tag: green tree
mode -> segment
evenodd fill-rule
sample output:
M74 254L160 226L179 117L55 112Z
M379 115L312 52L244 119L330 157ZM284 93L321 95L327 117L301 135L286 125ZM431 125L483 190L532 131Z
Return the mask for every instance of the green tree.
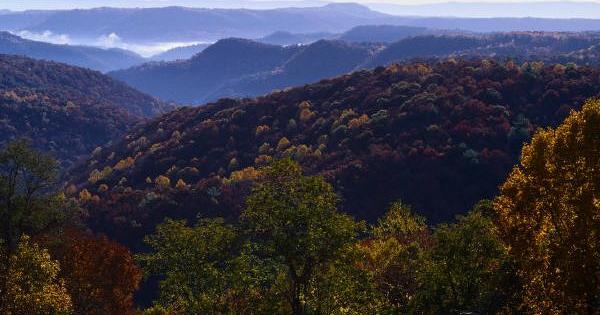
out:
M57 162L49 156L40 153L30 148L27 140L18 140L8 144L0 153L0 218L2 225L2 237L9 253L15 249L21 234L39 231L50 225L59 212L51 213L61 196L55 193L53 189L57 175Z
M600 307L600 113L600 100L591 100L586 103L580 112L572 112L562 125L555 129L538 130L529 144L523 147L521 159L501 188L501 195L494 201L502 237L509 246L519 265L519 273L524 283L524 306L534 313L554 314L563 313L597 314Z
M373 236L364 242L364 248L367 254L366 269L373 273L375 285L385 300L389 312L406 313L420 287L417 276L417 271L421 262L421 258L431 245L431 238L429 229L423 217L413 214L411 208L399 201L393 203L385 214L373 228Z
M418 311L430 314L435 314L457 312L472 312L490 314L496 313L503 309L518 288L514 279L514 266L506 248L499 238L498 231L491 219L485 215L481 209L486 207L481 205L467 215L458 217L458 222L454 224L443 224L437 227L433 235L434 245L422 259L419 270L419 276L422 286L417 294L415 306Z
M338 199L331 186L322 177L302 175L299 165L290 159L283 159L274 162L262 170L264 179L257 184L246 201L247 207L241 216L254 244L254 253L259 257L270 257L284 267L284 282L288 291L285 297L293 314L307 314L310 294L320 284L315 282L315 276L321 272L339 256L340 252L356 241L357 233L362 227L350 217L338 212L336 206Z
M372 272L364 268L364 263L367 259L367 255L360 243L356 243L342 250L333 261L325 265L314 275L309 284L311 288L306 299L307 307L310 314L374 314L384 310L385 302L383 297L377 289Z
M176 221L167 219L164 223L158 226L154 234L146 237L145 241L152 249L152 253L139 255L138 260L147 274L158 275L164 278L160 283L160 296L155 309L161 308L168 309L175 306L185 314L223 313L227 311L227 295L236 293L228 291L231 284L234 271L230 269L234 257L238 254L235 250L237 235L235 228L224 223L222 219L202 219L195 226L191 227L184 221Z

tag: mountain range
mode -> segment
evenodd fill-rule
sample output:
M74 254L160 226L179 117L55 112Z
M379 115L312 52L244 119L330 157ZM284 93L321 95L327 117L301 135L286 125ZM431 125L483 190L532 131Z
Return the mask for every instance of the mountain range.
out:
M257 96L277 90L313 82L362 69L366 69L417 58L459 57L533 59L560 62L598 63L598 59L591 57L600 38L600 33L571 34L567 33L500 33L487 35L429 35L409 37L393 43L353 43L337 40L321 40L308 45L285 47L260 43L248 40L234 39L221 40L189 60L164 63L152 63L109 73L113 77L149 94L171 101L199 104L215 100L221 97L240 97ZM385 39L390 30L386 27L364 27L372 31L357 31L356 34L369 34L376 36L378 30L384 30L379 38ZM420 29L410 29L419 32L424 31Z
M286 47L266 44L244 39L225 39L217 42L189 60L164 63L150 63L129 69L109 73L109 75L141 90L163 99L185 103L200 103L226 96L239 96L258 95L275 89L309 82L351 71L370 56L370 49L368 45L352 44L340 41L328 41L322 40L307 46L290 46Z
M150 57L151 61L170 61L183 60L188 59L201 52L209 46L211 45L202 43L201 44L197 44L186 46L176 47Z
M355 26L369 24L400 24L399 18L370 10L363 6L352 4L330 4L320 7L296 8L287 8L267 10L227 9L204 9L176 7L133 9L107 8L42 12L22 12L5 14L0 22L0 29L15 30L25 30L39 33L48 32L65 35L75 39L94 39L111 34L115 34L125 41L132 42L214 41L226 37L258 38L276 31L286 31L298 33L325 32L338 32L347 30Z
M150 43L192 41L215 41L226 37L260 38L278 31L297 33L341 33L359 25L385 24L478 32L535 31L587 31L600 30L600 20L579 18L566 19L533 18L525 17L475 18L416 16L396 16L372 10L365 6L348 3L336 3L315 7L281 8L265 10L233 9L208 9L176 7L126 9L122 8L101 8L81 10L31 11L3 13L0 23L0 29L9 30L25 30L37 34L46 32L67 37L74 42L91 42L113 35L128 43ZM439 5L441 9L432 9L431 12L450 12L443 10L443 5ZM383 12L397 12L386 8Z
M88 68L104 72L126 68L146 62L144 58L132 52L120 49L105 49L85 46L61 45L29 40L20 37L6 32L0 32L0 54L21 55L37 59L50 60Z
M549 18L558 18L565 19L569 18L600 19L600 3L591 1L507 1L481 2L473 1L465 2L451 1L445 2L418 4L383 3L371 3L367 4L371 9L390 14L409 16L427 16L462 17L479 18L512 17L521 18L526 17Z

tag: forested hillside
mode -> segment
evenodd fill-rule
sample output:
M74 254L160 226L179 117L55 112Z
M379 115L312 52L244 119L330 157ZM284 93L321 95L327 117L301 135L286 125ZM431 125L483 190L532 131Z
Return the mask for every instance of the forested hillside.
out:
M0 143L4 144L9 140L22 137L30 137L36 147L56 155L66 167L82 156L86 155L98 146L111 141L123 134L128 128L143 119L157 115L167 108L162 103L121 83L103 75L98 72L51 62L37 61L22 57L0 55Z
M455 214L464 212L480 199L494 196L500 183L517 160L521 146L538 127L555 125L564 119L571 109L579 108L585 99L600 95L600 71L594 68L572 65L484 61L460 61L451 59L438 62L394 65L355 73L254 99L235 100L227 99L198 108L181 108L129 132L123 140L94 152L89 161L72 172L72 194L77 191L90 208L89 225L137 248L143 236L165 217L193 218L197 215L234 217L238 214L249 183L257 176L255 169L273 159L290 156L298 160L308 173L324 175L343 199L341 209L360 218L376 220L391 201L402 199L434 223L451 219Z

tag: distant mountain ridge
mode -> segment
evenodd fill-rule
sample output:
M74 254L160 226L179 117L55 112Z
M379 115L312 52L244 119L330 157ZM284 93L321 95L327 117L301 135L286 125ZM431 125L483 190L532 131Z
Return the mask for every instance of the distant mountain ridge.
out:
M256 39L256 41L268 44L279 45L288 45L309 44L316 41L323 39L329 39L337 37L337 34L323 32L317 33L293 33L281 31L277 31L266 36Z
M461 2L453 1L449 2L418 4L375 3L367 4L371 9L392 14L410 16L434 16L457 17L485 18L500 17L526 17L549 18L561 18L565 19L569 18L600 19L600 3L591 1L539 1L503 2L499 1L491 2Z
M370 53L367 47L343 42L322 40L307 46L293 46L285 47L260 43L243 39L226 39L217 42L189 60L166 63L151 63L129 69L112 72L109 75L143 91L149 92L163 99L186 103L201 103L227 96L242 96L263 94L275 89L302 84L328 76L334 76L352 70L366 59Z
M383 9L375 11L365 6L351 3L335 3L317 7L284 8L264 10L232 9L207 9L174 7L126 9L120 8L104 8L81 10L41 11L12 12L3 14L0 24L0 29L9 30L25 30L41 33L49 31L55 34L63 34L75 39L80 38L94 39L114 34L125 41L134 42L214 41L229 37L260 38L277 31L296 33L340 33L361 25L384 24L480 32L537 31L587 31L600 30L600 19L577 19L521 18L475 18L416 16L401 10ZM404 16L385 14L390 12L395 12Z
M480 35L427 35L411 37L392 43L375 44L371 43L360 44L333 40L321 40L308 45L282 47L253 42L248 40L229 39L220 41L189 60L169 63L154 63L109 73L113 77L123 81L140 90L166 100L198 105L224 97L252 97L278 90L309 83L359 70L415 59L442 58L450 57L543 60L555 62L576 62L586 64L600 64L600 59L592 57L595 50L589 49L600 41L600 33L538 33L534 32Z
M65 63L72 65L84 67L104 72L131 67L131 66L138 65L146 61L144 58L132 52L119 49L104 49L92 47L82 46L60 45L24 39L18 36L5 32L0 31L0 54L24 55L31 58L48 60Z
M297 33L330 32L344 31L358 25L371 24L399 24L399 18L370 10L364 6L346 3L348 4L330 4L320 7L288 8L265 10L227 9L204 9L177 7L135 9L103 8L84 10L72 10L35 13L30 11L5 14L0 22L0 29L17 30L22 29L39 33L49 31L55 34L65 34L74 38L94 38L114 34L127 41L153 42L170 41L194 41L199 40L212 41L227 37L259 38L276 31L285 31ZM30 16L35 15L35 20Z
M199 53L211 45L207 44L201 43L203 44L198 44L173 48L163 52L150 57L151 61L170 61L183 60L188 59Z

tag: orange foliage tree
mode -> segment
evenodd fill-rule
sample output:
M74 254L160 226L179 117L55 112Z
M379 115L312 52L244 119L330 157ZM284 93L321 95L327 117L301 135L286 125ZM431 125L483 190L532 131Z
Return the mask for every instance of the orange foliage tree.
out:
M558 129L544 129L537 132L530 144L524 146L520 163L512 172L501 188L501 195L494 201L498 217L498 223L504 239L519 264L519 272L524 281L524 306L539 314L597 314L600 306L600 100L587 102L581 112L573 112Z
M142 270L135 264L133 256L127 248L103 236L98 236L75 229L68 229L59 236L46 236L41 240L49 249L53 258L59 260L61 277L65 280L68 291L72 298L75 312L79 314L125 314L135 314L133 303L133 296L138 287L142 277Z

